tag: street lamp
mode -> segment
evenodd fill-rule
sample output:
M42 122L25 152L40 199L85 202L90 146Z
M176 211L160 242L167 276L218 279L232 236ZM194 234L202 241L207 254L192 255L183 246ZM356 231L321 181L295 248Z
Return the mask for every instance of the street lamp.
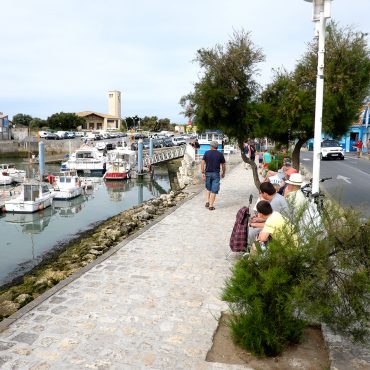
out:
M313 17L312 19L315 24L315 36L318 37L318 64L317 69L316 92L315 115L314 140L313 168L312 179L312 193L314 194L319 192L320 164L321 143L322 127L323 98L324 84L324 65L325 43L326 21L331 15L331 0L304 0L313 3Z

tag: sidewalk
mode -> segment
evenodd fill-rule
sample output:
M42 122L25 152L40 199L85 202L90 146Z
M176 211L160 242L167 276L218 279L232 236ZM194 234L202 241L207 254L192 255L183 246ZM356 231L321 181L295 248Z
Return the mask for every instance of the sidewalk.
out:
M205 358L212 345L212 338L217 326L217 320L222 310L228 308L219 298L225 279L229 274L232 261L224 259L229 250L228 243L237 210L247 203L250 192L256 193L252 180L252 173L239 164L222 182L220 193L213 212L204 207L203 192L188 201L133 240L124 245L115 253L18 319L0 334L0 369L79 369L83 368L104 369L237 369L241 367L222 364L206 363Z

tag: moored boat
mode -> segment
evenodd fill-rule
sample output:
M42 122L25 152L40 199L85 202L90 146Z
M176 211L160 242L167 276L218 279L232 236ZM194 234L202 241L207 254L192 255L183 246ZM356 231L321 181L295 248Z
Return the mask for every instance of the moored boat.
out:
M8 164L2 163L4 164L0 164L0 173L5 176L9 176L12 180L12 182L15 182L20 183L25 181L26 179L26 171L17 169L14 164Z
M88 146L89 145L83 145L73 153L72 153L67 161L62 163L61 171L77 171L77 173L92 174L102 175L106 169L106 157L97 148Z
M81 184L81 181L77 175L66 174L62 174L57 176L53 176L52 180L52 185L54 189L54 200L67 200L75 198L81 195L83 191L83 188Z
M117 181L124 180L131 177L131 171L135 168L136 164L136 152L132 150L125 148L119 148L108 152L107 163L107 168L105 173L103 177L105 181Z
M54 193L47 183L41 182L34 180L22 184L20 194L14 198L5 201L5 208L6 212L23 213L33 213L48 207L52 204Z
M13 183L13 181L11 177L6 175L3 175L0 171L0 185L9 185Z

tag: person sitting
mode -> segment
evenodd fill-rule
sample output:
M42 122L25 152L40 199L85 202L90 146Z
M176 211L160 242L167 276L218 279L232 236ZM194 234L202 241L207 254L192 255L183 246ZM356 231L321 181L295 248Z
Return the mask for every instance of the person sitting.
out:
M279 183L277 191L279 194L284 196L284 192L288 184L287 185L286 180L288 180L293 173L297 173L299 172L295 169L291 167L287 167L284 173L284 175L283 180Z
M285 171L291 168L293 168L292 165L292 164L289 160L285 160L287 161L284 161L283 165L277 172L270 170L267 173L264 181L270 181L271 183L270 178L276 176L277 176L282 180L284 176Z
M286 189L284 191L284 195L288 202L291 207L296 210L300 209L307 204L307 199L301 190L300 190L303 183L303 176L299 173L294 173L290 175L288 180L284 180L287 185Z
M289 207L287 202L285 198L281 195L277 193L275 187L269 182L265 182L260 184L260 201L268 201L270 204L273 210L285 216L289 216ZM262 229L265 223L265 219L263 218L261 219L256 216L251 218L249 226L248 239L248 243L251 244Z
M270 203L265 200L261 200L263 201L258 202L257 206L258 217L265 220L265 223L256 240L260 243L262 251L266 249L266 244L270 239L274 239L277 235L280 232L289 225L289 221L285 218L278 212L273 210ZM257 250L256 243L253 243L251 250L251 254L257 254Z

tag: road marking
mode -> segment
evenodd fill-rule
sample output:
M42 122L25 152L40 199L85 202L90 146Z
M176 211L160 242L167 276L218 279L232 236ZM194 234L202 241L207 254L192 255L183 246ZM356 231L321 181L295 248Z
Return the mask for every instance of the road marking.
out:
M338 179L342 180L348 183L349 184L351 184L350 178L340 175L338 175L337 178Z
M302 158L303 161L311 161L311 159L307 158Z

